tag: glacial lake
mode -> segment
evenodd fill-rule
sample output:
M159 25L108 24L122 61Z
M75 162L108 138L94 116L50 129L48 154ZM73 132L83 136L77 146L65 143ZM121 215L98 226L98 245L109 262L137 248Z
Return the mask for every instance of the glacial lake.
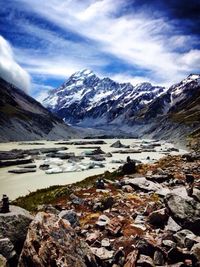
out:
M35 164L37 165L37 171L32 173L19 174L9 173L8 170L19 168L15 166L0 168L0 195L7 194L11 200L29 193L38 189L45 188L54 185L61 185L70 184L82 180L87 177L100 174L106 171L114 171L123 163L111 163L112 160L122 160L126 161L127 155L132 159L138 160L144 163L152 163L168 154L165 152L169 149L174 147L174 145L163 141L157 141L162 146L156 146L154 152L146 152L126 154L114 153L112 152L119 150L127 150L124 148L114 148L109 146L118 140L116 139L100 139L105 141L106 144L98 145L70 145L56 144L58 141L36 141L39 143L44 143L44 145L32 145L20 142L0 143L0 151L8 151L12 149L27 149L42 148L61 147L65 146L68 148L67 153L74 152L76 156L81 155L83 152L88 150L87 147L95 147L100 146L105 153L111 152L113 157L107 157L105 161L101 162L106 166L102 168L98 168L75 172L69 172L53 174L46 174L44 170L39 169L39 165L44 164L44 159L35 160ZM156 141L151 140L137 139L120 139L121 143L125 145L130 145L130 149L138 149L142 145L148 145ZM174 155L186 153L187 151L179 148L179 152L175 151L168 153L169 154ZM81 161L85 164L91 162L90 158L86 157ZM86 140L77 139L72 141L92 141L92 139ZM71 163L67 163L67 159L62 161L70 166ZM80 146L84 148L79 149Z

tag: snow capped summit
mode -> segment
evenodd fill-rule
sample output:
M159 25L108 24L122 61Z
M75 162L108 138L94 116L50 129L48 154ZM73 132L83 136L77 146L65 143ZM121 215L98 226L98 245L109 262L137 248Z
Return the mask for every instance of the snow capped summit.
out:
M76 79L79 79L84 77L88 77L92 75L94 75L93 71L92 71L88 69L84 69L84 70L76 72L70 77L72 77Z
M157 86L153 86L149 83L142 83L134 86L129 83L118 83L107 77L101 79L95 75L93 71L85 69L71 75L66 82L65 82L57 89L50 92L48 97L42 103L50 110L54 112L70 124L88 124L89 121L93 126L104 123L111 122L116 123L116 119L124 120L128 113L132 115L137 111L148 103L150 103L156 97L164 92L165 88Z

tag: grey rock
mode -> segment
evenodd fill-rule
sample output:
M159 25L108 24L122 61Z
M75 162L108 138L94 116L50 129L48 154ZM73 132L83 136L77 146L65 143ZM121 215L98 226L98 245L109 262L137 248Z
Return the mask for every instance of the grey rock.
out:
M167 207L170 213L174 220L180 224L183 227L192 231L196 234L200 234L200 230L199 226L200 222L200 203L190 198L186 199L180 196L174 195L175 194L171 194L166 196L165 201Z
M154 254L154 258L153 259L155 264L161 266L163 266L165 263L165 258L164 253L159 250L156 250Z
M28 211L19 207L10 205L10 212L8 213L0 213L0 237L3 238L9 238L10 240L13 244L17 253L19 253L22 248L23 244L25 240L29 225L31 222L33 218Z
M93 253L94 254L99 258L102 260L107 260L112 258L114 254L114 251L107 250L105 247L95 248L97 247L92 247L90 248Z
M1 238L0 241L0 254L4 256L7 260L14 258L18 257L17 256L16 252L14 248L14 246L9 239L10 238Z
M170 175L166 174L153 174L155 175L147 176L146 177L147 179L154 182L162 183L169 180L171 178Z
M104 227L109 224L110 220L106 215L100 215L97 222L96 221L96 225L101 226L99 227Z
M148 255L143 255L141 254L138 261L137 262L137 266L140 267L138 266L145 267L154 267L155 265L151 257L147 256Z
M179 231L173 235L173 236L176 241L178 245L178 246L183 247L185 247L185 239L187 235L193 235L193 234L190 230L186 229L182 229L184 230Z
M130 185L135 188L138 189L138 188L145 191L154 191L154 192L161 189L162 187L161 185L148 180L144 177L140 177L136 178L124 179L124 181L126 185Z
M57 214L58 216L59 212L55 207L54 207L50 204L45 204L41 205L38 205L37 207L37 211L42 211L54 214Z
M162 243L165 247L172 248L176 247L176 243L171 240L162 240Z
M199 243L200 243L200 237L193 234L188 234L185 238L185 247L186 247L190 250L194 244Z
M72 227L77 227L75 226L79 225L79 220L77 215L75 211L71 210L64 210L60 212L59 215L60 219L61 218L69 221Z
M108 238L104 238L101 242L101 246L104 247L108 248L108 246L109 248L111 244L109 239Z
M194 187L193 186L192 196L195 200L200 202L200 190L198 188Z
M181 226L174 221L170 216L165 227L165 230L168 231L176 232L180 230L181 228Z
M74 194L72 193L70 196L70 198L73 204L78 205L83 205L84 204L84 200L78 197Z
M128 145L124 145L119 141L121 140L119 140L115 142L111 145L110 146L110 147L119 148L127 148L131 147Z

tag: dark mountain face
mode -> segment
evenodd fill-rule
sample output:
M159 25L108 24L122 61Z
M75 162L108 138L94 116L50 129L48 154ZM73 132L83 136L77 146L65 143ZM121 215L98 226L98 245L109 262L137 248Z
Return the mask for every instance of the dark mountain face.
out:
M0 78L0 96L1 94L0 103L0 141L6 141L29 140L44 139L49 138L51 139L66 138L72 135L72 136L76 134L76 132L70 128L70 127L63 123L62 119L58 118L42 106L42 105L19 89L8 83Z

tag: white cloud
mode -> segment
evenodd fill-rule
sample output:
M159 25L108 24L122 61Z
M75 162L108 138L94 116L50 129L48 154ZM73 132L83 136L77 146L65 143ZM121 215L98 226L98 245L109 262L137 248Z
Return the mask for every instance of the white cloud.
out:
M189 73L198 69L199 65L199 50L191 50L184 53L177 50L185 47L189 42L192 43L192 39L188 36L177 34L170 21L165 21L163 18L155 19L145 14L145 10L127 15L123 14L118 16L123 8L127 0L103 0L99 1L91 0L80 1L74 0L67 0L63 1L57 0L42 1L28 0L15 0L19 3L26 9L31 10L46 18L54 24L90 39L97 43L97 48L100 53L108 53L135 68L143 69L148 71L147 80L153 81L160 84L171 84L185 78ZM52 35L48 32L44 30L42 36L47 39L51 39L54 45L55 51L52 46L51 51L47 51L46 58L38 56L35 60L29 55L34 65L28 67L29 71L35 73L61 74L70 74L75 70L81 69L86 67L99 70L106 64L105 59L97 58L94 50L91 50L91 54L87 52L87 47L71 44L67 41ZM62 44L62 56L58 55L59 48L59 43ZM41 30L34 29L35 34L41 34ZM64 47L69 47L67 55ZM85 55L81 57L81 51ZM137 79L132 78L133 82ZM122 76L126 77L126 73ZM69 54L72 50L72 55ZM30 30L30 27L26 29Z
M116 74L111 76L111 78L115 81L116 81L120 83L128 82L135 86L136 85L144 82L148 82L154 85L158 85L154 80L150 79L148 77L134 76L129 75L131 74L126 74L126 73L124 74Z
M30 77L28 73L16 62L10 45L1 35L0 38L0 76L5 80L13 84L17 87L27 92L29 90L30 86Z
M52 86L35 83L32 83L31 88L31 89L33 92L36 91L36 93L34 93L34 98L41 103L42 103L44 99L48 96L48 92L53 89L55 89Z

